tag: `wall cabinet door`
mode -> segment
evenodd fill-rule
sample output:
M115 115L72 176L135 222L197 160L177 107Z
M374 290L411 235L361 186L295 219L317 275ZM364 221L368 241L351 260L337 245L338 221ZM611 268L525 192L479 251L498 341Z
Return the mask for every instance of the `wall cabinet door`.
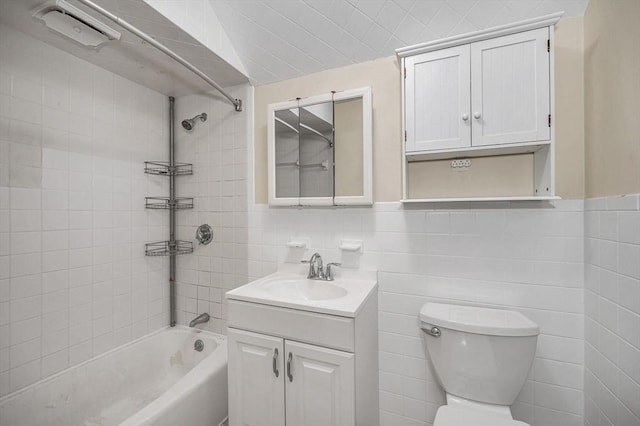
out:
M286 424L298 426L335 425L346 426L355 424L355 375L354 354L291 341L285 341L285 351L287 355L286 398Z
M549 55L547 45L549 38L548 27L473 43L471 44L472 132L472 146L494 145L549 140L551 135L548 118L550 113L550 96Z
M470 147L471 143L470 94L470 45L460 46L413 56L405 59L405 104L406 152Z
M230 425L255 426L262 425L269 426L285 424L284 378L284 350L283 339L229 328L228 330L229 412Z

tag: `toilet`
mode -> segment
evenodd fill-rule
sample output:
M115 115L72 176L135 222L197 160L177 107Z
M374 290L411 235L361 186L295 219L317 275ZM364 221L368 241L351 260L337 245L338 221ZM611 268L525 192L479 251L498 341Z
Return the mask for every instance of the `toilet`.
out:
M514 420L509 407L514 402L526 380L534 358L539 330L538 325L518 312L508 310L440 303L426 303L420 310L421 329L426 333L426 346L436 375L446 394L446 404L438 408L434 421L434 426L529 426L523 422Z

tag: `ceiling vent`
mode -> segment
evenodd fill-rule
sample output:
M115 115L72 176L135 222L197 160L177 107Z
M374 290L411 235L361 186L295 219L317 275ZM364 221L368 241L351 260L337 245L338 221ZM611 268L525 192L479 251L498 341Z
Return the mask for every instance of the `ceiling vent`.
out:
M81 10L63 0L52 0L43 4L34 11L32 16L43 21L46 26L52 30L73 40L85 46L97 49L101 44L111 40L118 40L122 37L119 32L108 26Z

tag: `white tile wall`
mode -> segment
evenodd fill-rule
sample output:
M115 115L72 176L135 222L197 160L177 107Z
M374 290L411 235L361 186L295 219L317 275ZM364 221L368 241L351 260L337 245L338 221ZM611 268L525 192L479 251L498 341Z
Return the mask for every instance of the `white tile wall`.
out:
M381 420L384 425L418 425L432 422L436 409L443 401L443 394L428 363L417 321L419 307L428 300L444 300L516 309L538 322L541 330L536 358L529 379L513 408L516 417L535 425L582 425L584 343L583 320L584 244L583 201L562 201L541 207L538 203L439 205L403 208L399 203L381 203L369 208L286 209L247 204L247 187L251 187L251 164L247 170L247 147L248 116L235 113L228 103L206 96L190 96L177 99L177 120L207 111L210 118L206 123L199 123L192 133L177 132L177 154L179 161L194 162L194 175L178 181L178 195L195 197L195 210L178 212L179 238L193 240L197 224L208 223L214 227L214 242L208 246L196 246L195 256L181 256L178 261L179 323L185 323L207 309L214 319L204 328L225 332L226 307L224 291L275 271L279 262L300 260L318 250L327 261L342 261L345 266L379 270L379 339ZM365 242L362 255L342 255L338 248L341 239L357 239ZM285 248L285 244L292 236L310 239L311 248L305 251ZM242 93L243 99L250 99L250 94Z
M579 201L561 201L542 208L537 204L517 203L494 205L430 206L405 208L399 203L376 204L371 208L309 209L276 209L255 205L249 209L247 263L249 280L274 271L278 262L302 260L317 250L328 261L341 261L345 266L379 270L379 328L380 404L382 425L417 425L432 422L437 407L443 403L443 393L426 358L423 336L418 326L417 316L421 305L430 300L449 301L515 309L536 321L541 329L535 361L528 381L513 407L515 417L533 425L582 424L583 400L583 203ZM341 254L337 246L343 238L364 240L364 251L361 255ZM284 244L292 237L307 237L312 242L309 250L287 249Z
M631 196L592 199L585 201L585 423L591 426L602 425L640 425L640 194Z
M194 197L194 209L177 212L177 234L179 239L194 241L195 251L193 255L179 257L177 274L178 286L178 323L185 324L202 312L208 312L213 319L202 328L218 332L226 330L223 297L225 291L247 282L247 137L248 115L252 108L250 100L250 89L247 85L228 89L232 96L243 99L243 113L235 112L231 104L217 95L208 94L187 96L176 99L176 116L177 122L203 112L208 114L207 122L198 122L192 132L186 132L178 124L176 132L176 153L178 161L194 164L194 175L177 177L177 196ZM206 223L214 228L214 241L206 246L198 245L194 238L197 226Z
M144 211L144 195L164 195L169 190L164 179L143 175L143 160L161 160L167 158L168 101L164 96L112 74L2 25L0 43L0 175L0 397L168 323L168 304L166 286L166 260L143 257L143 243L151 239L165 239L168 221L165 213Z

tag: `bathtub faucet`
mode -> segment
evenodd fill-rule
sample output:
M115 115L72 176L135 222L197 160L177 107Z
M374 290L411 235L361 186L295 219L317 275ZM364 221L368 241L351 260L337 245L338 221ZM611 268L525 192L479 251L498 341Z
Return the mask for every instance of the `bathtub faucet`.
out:
M202 313L195 318L189 323L189 327L193 327L198 324L207 322L211 319L208 313Z

